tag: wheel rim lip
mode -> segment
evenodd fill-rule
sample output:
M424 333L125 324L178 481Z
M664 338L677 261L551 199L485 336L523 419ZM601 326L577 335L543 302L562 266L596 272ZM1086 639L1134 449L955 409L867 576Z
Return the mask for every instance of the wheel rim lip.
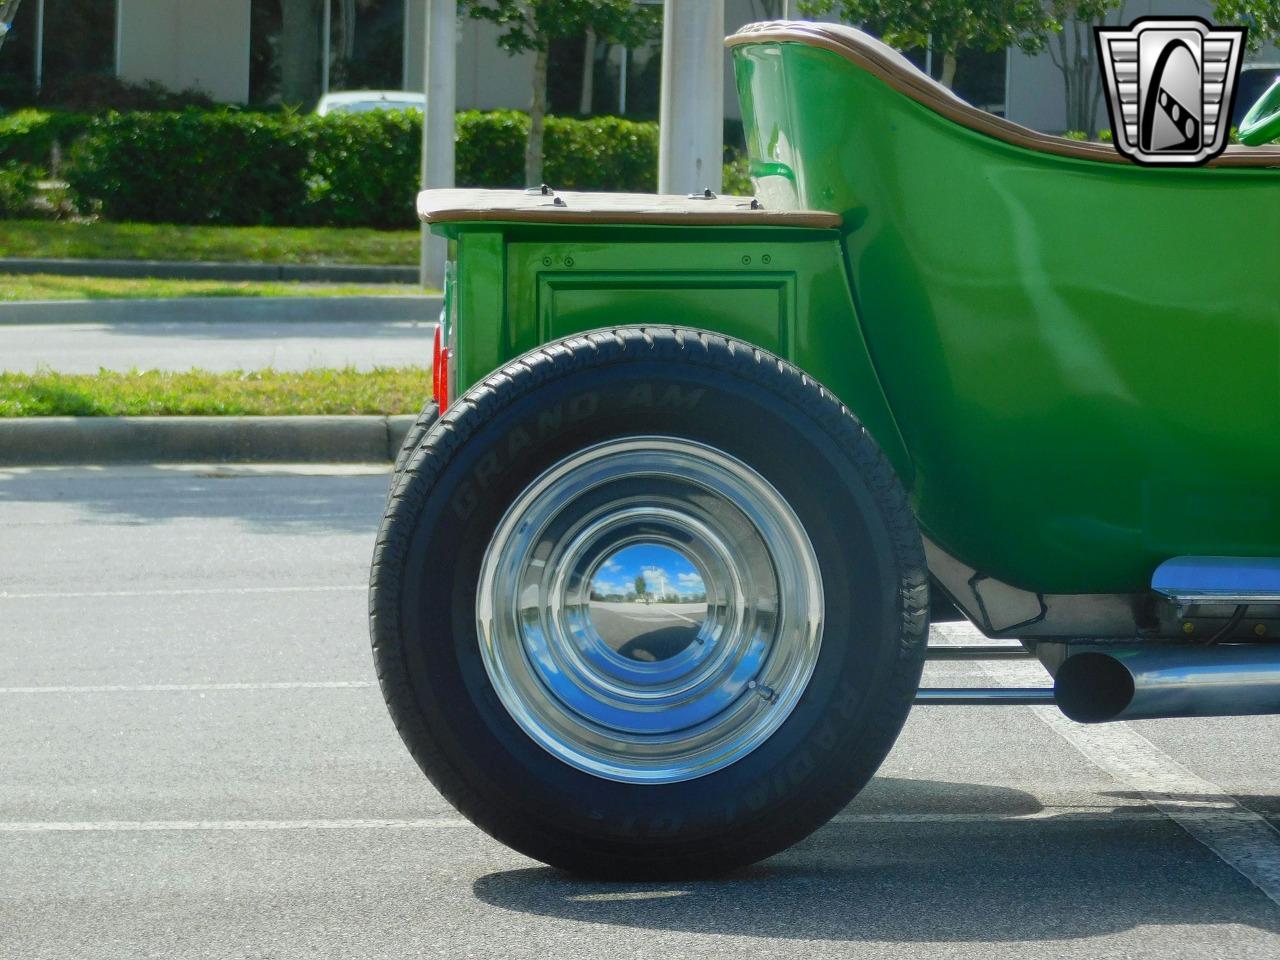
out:
M734 763L766 741L792 713L812 675L820 649L824 609L821 576L813 546L791 507L772 485L745 463L709 445L676 437L651 435L619 438L590 446L554 464L516 497L499 522L481 565L475 605L481 657L495 692L512 719L541 747L571 766L606 779L636 783L678 782L706 775ZM675 538L682 556L700 536L698 562L689 561L704 578L709 612L698 632L708 650L689 652L693 644L666 660L638 665L581 632L575 634L566 624L594 631L589 604L580 601L594 570L620 549L607 535L634 519L648 531L678 529L686 539ZM694 498L643 496L608 498L638 480L647 488L698 493ZM533 576L532 550L547 547L546 574ZM591 507L592 498L602 498L595 515L574 518L573 510ZM719 563L724 583L705 568ZM734 554L736 549L750 555L750 563Z

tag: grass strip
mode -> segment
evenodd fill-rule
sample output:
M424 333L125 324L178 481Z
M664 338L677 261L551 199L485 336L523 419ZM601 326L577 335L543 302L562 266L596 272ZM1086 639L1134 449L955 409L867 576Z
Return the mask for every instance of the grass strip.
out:
M0 249L6 257L61 258L315 264L414 265L419 261L419 233L416 229L387 231L362 228L241 227L99 222L83 223L34 220L0 220Z
M361 371L351 368L288 372L271 369L222 373L198 370L183 372L146 371L114 372L104 370L95 375L64 374L46 370L33 373L0 373L0 417L223 415L228 416L398 414L419 412L430 391L430 370L419 367L396 367Z
M181 297L306 297L403 295L421 293L421 288L411 285L384 284L370 285L269 282L243 282L63 276L44 274L0 274L0 302L118 299L151 299Z

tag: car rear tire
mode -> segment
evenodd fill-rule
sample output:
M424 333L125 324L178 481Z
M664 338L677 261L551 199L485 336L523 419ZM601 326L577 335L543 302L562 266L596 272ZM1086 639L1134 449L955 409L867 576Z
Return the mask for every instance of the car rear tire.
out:
M414 758L447 800L489 835L534 858L576 872L612 878L719 874L783 850L826 822L868 782L902 728L919 681L928 626L928 581L920 536L901 484L871 437L831 394L793 366L751 345L698 331L656 327L604 331L551 343L498 370L459 399L425 437L398 477L377 541L371 573L370 622L377 671L393 720ZM611 563L625 575L659 548L671 562L636 575L634 589L607 579Z
M411 425L404 438L393 464L393 468L387 493L388 503L397 481L405 466L427 433L439 418L439 409L437 403L433 400L427 402L415 422Z

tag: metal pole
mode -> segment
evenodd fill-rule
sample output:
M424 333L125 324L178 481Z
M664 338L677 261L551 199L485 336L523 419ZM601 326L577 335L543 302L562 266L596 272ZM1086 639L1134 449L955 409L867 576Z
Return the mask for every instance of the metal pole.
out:
M629 48L623 45L621 54L619 84L619 115L625 115L627 106L627 88L629 53Z
M705 188L718 192L722 185L723 127L724 104L723 73L724 0L666 0L664 11L658 190L663 193L699 193Z
M402 77L401 90L410 90L409 74L410 64L410 6L411 0L403 0L402 21Z
M322 72L321 83L322 87L321 94L326 95L329 91L331 31L332 0L322 0L323 4L322 27Z
M125 0L117 0L114 45L114 75L118 77L121 75L122 55L123 50L122 46Z
M45 0L37 0L35 34L34 59L34 85L37 92L42 89L43 79L44 14L45 10Z
M423 139L421 181L423 189L453 187L455 182L455 142L457 7L456 0L426 0L424 54L424 86L426 101L423 122ZM425 287L442 288L447 245L444 238L432 235L424 224L421 229L420 282Z

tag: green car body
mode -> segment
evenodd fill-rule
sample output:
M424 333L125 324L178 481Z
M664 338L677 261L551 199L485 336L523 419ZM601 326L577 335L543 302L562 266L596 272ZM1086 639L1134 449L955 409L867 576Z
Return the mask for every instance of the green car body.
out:
M462 391L525 350L576 332L617 325L675 324L730 334L783 356L835 392L873 434L910 493L921 529L931 544L977 576L1038 596L1140 594L1161 562L1180 555L1279 556L1280 552L1280 169L1256 165L1161 169L1061 155L1001 140L950 119L821 46L763 38L733 47L752 172L766 207L807 208L840 214L839 228L455 221L432 227L449 237L448 301L456 388Z

